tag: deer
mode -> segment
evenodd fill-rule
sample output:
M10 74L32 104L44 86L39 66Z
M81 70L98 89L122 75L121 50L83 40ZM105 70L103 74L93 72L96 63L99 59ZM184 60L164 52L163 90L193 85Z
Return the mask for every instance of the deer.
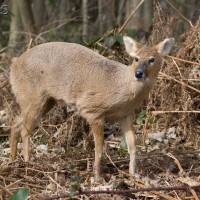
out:
M92 50L79 44L63 42L52 42L41 44L30 49L25 52L15 60L11 67L10 74L10 81L17 103L19 104L21 113L16 122L11 128L10 143L10 157L12 160L16 159L17 153L17 146L20 136L22 139L24 160L27 164L29 160L29 141L31 133L38 125L42 117L53 108L57 101L61 102L73 107L78 114L87 120L93 134L95 146L95 156L93 169L94 173L94 177L97 182L101 179L101 161L103 149L104 137L104 124L107 119L114 122L118 122L122 131L125 135L128 151L130 157L129 170L130 175L134 177L136 165L136 139L135 132L133 128L134 112L148 95L155 83L162 65L163 57L169 54L174 43L174 38L167 38L155 46L143 46L130 37L123 36L124 43L126 52L133 58L133 62L129 66L107 58Z

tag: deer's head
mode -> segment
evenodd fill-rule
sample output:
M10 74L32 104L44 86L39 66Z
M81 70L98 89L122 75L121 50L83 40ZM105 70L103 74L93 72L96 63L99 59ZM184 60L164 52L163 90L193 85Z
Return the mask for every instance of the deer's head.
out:
M174 43L174 38L168 38L153 47L142 46L130 37L125 36L123 37L124 41L126 50L129 55L133 58L133 62L132 65L134 69L134 73L133 75L136 80L142 80L140 81L147 79L156 78L161 67L163 57L169 54L170 51Z

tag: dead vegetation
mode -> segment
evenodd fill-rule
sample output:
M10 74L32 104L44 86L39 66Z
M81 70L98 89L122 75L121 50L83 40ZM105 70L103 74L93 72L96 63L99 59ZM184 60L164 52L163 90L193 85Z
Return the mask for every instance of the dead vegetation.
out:
M30 199L37 199L42 196L51 196L69 193L73 195L73 191L96 190L105 190L109 189L114 191L121 190L121 194L90 194L74 197L74 199L170 199L174 200L181 199L199 199L200 193L200 189L176 190L162 191L142 191L135 193L123 193L123 189L136 189L150 187L175 187L200 185L200 110L200 31L200 17L195 25L189 27L187 32L183 34L177 43L172 56L166 57L163 67L162 72L159 77L156 85L142 108L146 110L146 114L143 125L135 125L137 133L138 148L137 167L138 177L131 180L128 174L128 156L125 148L123 148L123 140L119 139L120 131L117 126L107 124L105 128L106 139L104 153L105 156L102 162L105 182L100 185L92 183L92 167L94 156L93 150L94 146L89 129L88 124L81 118L71 113L67 113L65 108L59 105L47 115L32 136L32 158L28 167L24 166L23 159L20 154L17 161L8 163L8 154L9 148L7 140L10 128L10 122L12 117L18 114L18 108L11 93L8 78L8 70L0 74L0 138L1 142L0 149L0 198L3 199L8 195L21 188L30 187ZM162 10L158 3L154 3L154 19L153 30L148 43L154 44L166 37L173 36L176 29L176 21L180 16ZM148 123L151 118L157 119L152 123ZM0 62L5 62L2 57Z

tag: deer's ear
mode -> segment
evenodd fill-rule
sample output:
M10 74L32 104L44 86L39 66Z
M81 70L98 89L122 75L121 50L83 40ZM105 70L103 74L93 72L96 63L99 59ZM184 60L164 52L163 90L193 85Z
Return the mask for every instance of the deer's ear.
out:
M134 57L136 55L136 51L138 50L140 46L136 41L131 38L127 36L124 36L123 38L125 46L125 48L128 54L132 57Z
M168 38L166 39L158 44L158 45L155 46L156 49L161 56L165 56L169 54L173 45L175 41L175 39L173 38Z

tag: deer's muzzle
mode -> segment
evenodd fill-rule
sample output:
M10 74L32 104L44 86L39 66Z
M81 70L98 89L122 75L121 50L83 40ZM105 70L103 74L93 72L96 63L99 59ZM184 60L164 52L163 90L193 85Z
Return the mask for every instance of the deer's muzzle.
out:
M138 79L146 79L147 77L147 66L148 66L146 62L140 62L138 65L138 66L135 71L135 77Z

